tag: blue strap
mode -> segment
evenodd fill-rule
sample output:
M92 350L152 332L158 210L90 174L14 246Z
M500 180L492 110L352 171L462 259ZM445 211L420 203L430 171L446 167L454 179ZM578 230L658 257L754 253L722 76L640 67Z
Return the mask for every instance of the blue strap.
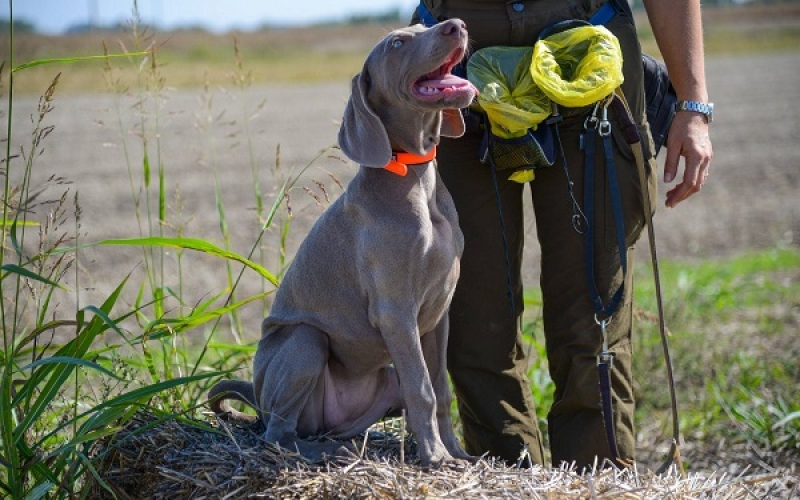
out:
M589 289L590 297L594 310L598 313L598 305L601 312L603 308L602 300L599 296L594 276L594 247L595 223L594 198L595 172L595 146L596 122L590 126L586 126L583 137L584 161L584 212L586 220L586 226L583 233L584 241L584 256L586 279Z
M622 204L613 156L612 143L610 133L603 135L603 145L616 232L617 243L623 272L623 282L613 295L608 305L604 305L594 279L594 202L594 135L596 127L586 130L585 139L585 166L584 207L588 221L587 230L584 234L585 259L587 264L587 280L589 284L592 302L596 313L611 316L617 309L624 293L624 278L627 272L627 246L625 240L624 225L622 215ZM592 15L588 22L593 25L603 25L609 22L621 10L616 0L609 0Z
M600 389L602 400L602 411L605 422L606 437L609 445L610 453L615 462L619 457L613 422L613 414L611 378L611 368L612 366L611 359L598 361L598 368L600 385Z
M609 187L612 200L612 208L615 224L617 244L621 262L620 262L624 278L627 273L627 247L624 228L621 197L613 154L613 148L611 135L610 132L603 136L603 140L605 159L608 176ZM623 284L616 292L621 296L616 298L617 304L621 298ZM613 309L616 310L616 304Z
M430 27L438 24L438 20L434 17L426 7L422 1L420 1L417 11L418 16L422 22L426 27Z
M607 23L617 14L618 10L614 0L610 0L600 8L595 13L588 21L591 25L604 25Z
M606 109L601 122L593 115L587 120L582 141L584 152L584 210L586 214L587 224L584 234L584 248L587 282L591 300L595 313L595 319L601 327L603 338L603 346L597 362L604 426L612 460L617 464L619 455L615 434L611 377L614 354L608 351L608 341L606 329L611 316L615 313L621 302L624 295L625 278L627 273L627 254L621 196L615 166L610 126L605 115ZM595 158L595 136L599 133L602 138L606 176L610 194L619 255L623 275L621 284L615 291L607 304L604 303L595 280L594 249L595 228L594 197L596 171Z
M603 298L599 292L595 279L594 250L595 228L594 198L595 180L595 136L597 132L597 125L587 126L584 136L584 211L587 221L587 226L584 235L584 254L586 266L586 275L592 304L596 314L606 318L612 316L619 306L624 294L625 275L627 274L627 247L625 239L624 223L622 215L622 204L613 155L613 146L610 132L603 135L603 142L605 161L615 226L618 249L623 275L623 281L609 300L608 304L604 304Z

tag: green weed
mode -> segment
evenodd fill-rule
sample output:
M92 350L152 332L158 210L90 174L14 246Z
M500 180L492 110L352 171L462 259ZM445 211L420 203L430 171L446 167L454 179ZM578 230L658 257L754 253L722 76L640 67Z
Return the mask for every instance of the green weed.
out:
M797 330L797 311L800 305L800 250L778 247L770 250L745 254L724 260L714 259L697 262L661 261L661 269L672 355L677 380L682 431L687 440L712 443L724 438L731 442L752 442L770 449L797 449L799 420L798 411L800 369L796 362L800 349L793 337ZM655 426L663 437L669 435L669 399L664 362L655 313L655 298L650 267L645 264L637 266L635 279L634 372L636 377L637 417L640 427L648 431ZM525 292L524 337L529 344L530 377L533 397L540 414L540 424L546 437L546 421L542 417L552 403L552 384L548 375L546 354L541 339L541 294L537 288Z
M797 410L799 369L795 360L800 350L793 338L797 330L797 310L800 305L800 286L797 278L800 273L800 252L791 248L775 248L771 250L741 255L730 259L691 263L679 262L663 262L662 269L670 341L681 403L681 424L687 438L698 441L717 441L724 436L731 442L752 442L775 449L796 447L797 421L792 415ZM657 328L651 311L655 310L652 283L645 268L639 268L636 295L639 308L634 362L638 385L639 418L644 422L661 421L665 430L668 404L664 363L661 357Z

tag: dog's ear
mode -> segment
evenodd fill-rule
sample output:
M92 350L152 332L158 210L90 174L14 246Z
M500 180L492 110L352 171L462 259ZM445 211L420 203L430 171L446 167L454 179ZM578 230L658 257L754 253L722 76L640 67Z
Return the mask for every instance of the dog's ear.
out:
M388 135L380 118L372 109L367 100L369 85L369 75L365 67L362 72L353 77L351 85L351 95L346 106L338 137L339 146L346 156L355 162L365 166L376 167L383 167L390 161L392 153Z
M461 137L465 132L465 123L462 115L459 109L444 109L442 112L442 122L440 131L440 135L447 137L456 138Z

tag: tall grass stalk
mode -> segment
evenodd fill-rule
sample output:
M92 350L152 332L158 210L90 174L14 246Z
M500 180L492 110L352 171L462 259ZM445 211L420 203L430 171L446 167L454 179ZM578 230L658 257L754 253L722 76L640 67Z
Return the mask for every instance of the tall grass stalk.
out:
M253 132L251 123L254 118L258 116L265 106L267 101L263 99L253 108L248 107L245 92L252 86L252 72L245 69L244 64L244 59L242 54L238 37L234 37L234 52L235 70L231 77L238 92L238 96L240 117L245 138L248 157L251 169L251 177L253 184L253 193L255 205L255 214L260 225L264 227L264 202L260 174L260 164L257 160L253 142ZM266 263L266 253L263 245L258 245L258 262L263 265ZM262 315L266 316L268 309L268 303L265 299L262 303ZM261 291L266 293L266 283L262 283ZM276 159L276 174L280 163Z
M219 174L219 167L217 151L217 144L215 138L215 132L218 126L223 125L224 112L218 112L215 108L214 95L207 77L204 85L202 97L202 111L198 116L197 123L199 128L205 137L206 153L214 181L214 194L219 226L219 232L224 246L228 251L231 247L230 233ZM231 332L238 344L242 342L241 333L243 329L240 319L234 310L230 316ZM226 262L226 274L230 291L230 299L235 302L234 271L230 262Z
M50 186L32 186L32 174L42 156L42 144L55 129L47 123L58 82L57 76L43 95L33 119L29 145L12 155L12 120L14 104L14 73L32 67L98 58L94 56L31 61L14 68L12 58L0 76L8 75L6 147L5 153L0 258L0 318L3 334L0 368L0 496L12 498L80 498L86 494L84 487L89 476L103 485L92 464L98 458L97 441L112 436L138 410L146 407L168 419L193 410L210 380L221 375L222 361L203 359L220 321L247 304L263 299L271 290L235 301L233 293L247 268L275 287L279 279L262 266L229 250L198 239L167 236L166 169L162 160L159 129L160 103L153 104L158 185L150 198L149 123L142 111L139 123L143 148L143 189L131 186L140 236L91 244L97 248L125 246L141 248L146 259L146 284L139 285L132 308L121 299L131 277L125 277L99 305L82 305L79 294L82 273L73 263L87 245L78 240L82 216L77 192L72 197L67 190L53 200L43 200ZM165 251L193 251L243 265L226 289L170 316L163 304L167 294ZM249 255L253 255L297 177L292 177L282 185L253 246ZM157 79L157 65L149 54L151 78L138 96L159 99L163 83ZM209 328L198 356L185 334ZM73 292L75 308L71 311L60 311L56 294ZM240 360L226 364L239 367L253 350L232 348ZM40 234L34 251L26 233L34 228ZM105 73L110 84L115 82L109 53ZM64 230L69 217L74 217L74 237ZM123 142L124 155L131 168L131 149ZM121 54L136 63L142 52ZM72 283L63 283L69 269L74 269ZM141 381L140 372L149 374L149 381ZM13 55L13 30L8 38ZM132 320L138 326L134 331L128 330ZM57 177L51 185L64 185ZM129 179L137 178L129 167ZM183 305L182 295L174 296ZM142 292L149 286L149 297Z

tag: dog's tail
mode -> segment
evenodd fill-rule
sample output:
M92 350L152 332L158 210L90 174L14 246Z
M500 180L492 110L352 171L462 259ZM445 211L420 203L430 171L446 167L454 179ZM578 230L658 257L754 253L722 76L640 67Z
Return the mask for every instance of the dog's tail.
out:
M247 381L226 379L221 381L211 388L208 395L209 405L212 411L221 419L250 424L255 423L258 419L258 417L241 412L231 407L226 400L235 400L240 401L248 405L257 410L253 384Z

